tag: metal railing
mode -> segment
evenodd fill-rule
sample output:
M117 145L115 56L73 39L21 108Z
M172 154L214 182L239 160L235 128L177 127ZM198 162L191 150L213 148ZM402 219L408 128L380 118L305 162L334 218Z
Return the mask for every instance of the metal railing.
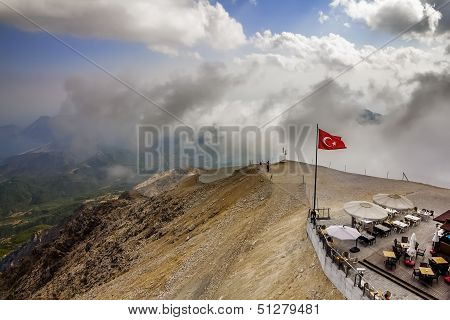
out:
M316 213L316 219L319 220L325 220L323 219L329 220L330 218L330 208L317 208L315 209ZM309 216L310 216L312 209L309 209L308 217Z

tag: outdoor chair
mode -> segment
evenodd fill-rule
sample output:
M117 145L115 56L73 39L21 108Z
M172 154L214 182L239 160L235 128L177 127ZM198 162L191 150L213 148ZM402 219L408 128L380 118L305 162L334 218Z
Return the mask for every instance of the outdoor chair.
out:
M426 251L426 249L418 249L417 247L416 252L416 260L418 256L421 256L423 259Z
M349 252L345 251L346 252L343 252L342 256L347 259L349 258Z
M402 243L408 243L409 241L408 237L402 237L401 240Z
M336 256L336 263L338 267L338 270L341 270L345 272L345 260L340 256Z
M330 250L330 251L329 255L333 263L338 264L338 257L335 252L334 252Z
M368 297L369 288L369 284L363 280L361 282L362 285L363 295L367 295Z
M447 269L444 265L443 267L439 267L439 272L441 276L445 276L449 274L448 267Z
M421 274L419 269L414 269L412 275L413 278L420 278Z
M397 264L398 260L394 258L389 258L385 260L385 266L391 269L396 269Z
M421 262L420 265L420 267L428 268L429 266L429 264L425 262Z
M428 285L432 285L432 280L433 280L430 276L422 275L421 273L420 278L420 280L424 283Z
M374 289L370 288L368 283L365 283L363 287L363 295L367 296L370 300L375 300L377 293Z
M368 241L365 236L364 234L361 234L360 238L359 236L357 240L359 243L363 243L364 245L368 245Z
M322 247L326 246L325 245L325 241L326 243L325 238L325 237L320 231L319 234L319 239L322 243Z
M331 246L329 246L325 241L324 244L326 252L326 256L331 257L333 260L333 254L332 256L333 251L331 250Z
M405 261L406 260L410 260L413 258L406 252L408 251L404 251L403 256Z
M400 257L401 258L403 254L402 253L397 247L393 246L392 248L397 260L400 261Z
M433 280L436 280L437 283L439 280L439 273L435 273L433 276L429 276L429 277L432 283Z
M316 225L315 230L317 235L321 234L320 233L320 225Z
M373 230L367 232L369 233L369 234L375 237L379 236L379 233L377 231Z
M436 268L436 264L430 257L428 260L428 264L432 269Z
M349 261L349 262L353 264L357 264L359 261L357 257L352 257L354 258L350 258Z
M448 274L448 269L447 265L441 265L436 263L432 260L430 258L429 263L430 265L435 274L438 274L444 276Z
M346 260L349 263L354 264L358 262L358 258L357 257L351 258L350 257L350 256L349 252L345 252L344 251L343 256Z

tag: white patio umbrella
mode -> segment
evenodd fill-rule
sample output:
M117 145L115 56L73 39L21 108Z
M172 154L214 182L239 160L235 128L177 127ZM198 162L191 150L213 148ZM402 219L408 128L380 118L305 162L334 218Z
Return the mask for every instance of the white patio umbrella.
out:
M381 207L373 203L365 201L352 201L344 204L344 211L351 216L363 220L373 220L373 221L386 219L388 216L387 212Z
M361 235L357 229L345 226L334 225L326 228L326 231L328 235L342 241L351 240L352 240L356 241L356 246L350 249L351 252L358 252L359 250L357 246L357 240Z
M386 207L394 209L401 210L413 209L415 207L414 206L413 202L404 196L397 194L378 194L374 196L373 197L373 201L377 204Z
M415 233L414 232L411 236L409 244L409 249L408 247L407 254L411 257L412 257L416 255L416 251L415 248L417 240L416 237Z
M361 235L357 229L345 226L333 225L326 228L327 234L330 236L340 240L355 240L359 237L361 236Z

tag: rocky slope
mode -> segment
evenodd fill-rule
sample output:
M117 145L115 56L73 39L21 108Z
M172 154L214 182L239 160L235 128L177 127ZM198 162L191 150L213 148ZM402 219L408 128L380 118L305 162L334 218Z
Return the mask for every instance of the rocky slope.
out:
M208 183L199 183L199 172L189 173L182 177L162 176L123 194L119 198L86 204L78 210L68 223L38 236L22 250L4 261L0 267L0 298L25 299L271 299L333 299L342 297L322 273L305 232L305 221L308 204L300 175L304 168L299 163L289 162L273 167L274 175L269 176L257 166L244 168L225 178Z

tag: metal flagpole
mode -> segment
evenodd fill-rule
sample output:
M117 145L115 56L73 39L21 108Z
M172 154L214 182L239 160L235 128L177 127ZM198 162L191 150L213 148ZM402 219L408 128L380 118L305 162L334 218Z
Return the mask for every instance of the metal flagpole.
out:
M314 212L316 209L316 200L317 182L317 169L318 151L318 146L319 132L319 128L317 123L316 132L316 140L315 147L316 145L315 163L315 169L314 188L314 192L313 207Z

